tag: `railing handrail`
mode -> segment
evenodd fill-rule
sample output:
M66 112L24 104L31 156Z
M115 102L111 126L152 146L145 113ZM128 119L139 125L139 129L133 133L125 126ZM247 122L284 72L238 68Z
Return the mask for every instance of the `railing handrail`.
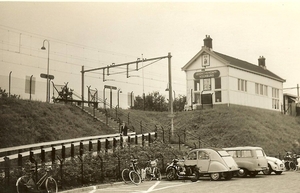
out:
M120 135L118 132L117 134L113 134L103 135L93 136L78 138L69 139L65 140L61 140L55 141L38 143L34 144L30 144L19 146L9 147L0 149L0 153L8 152L13 151L21 150L22 149L26 149L35 148L43 146L53 146L68 143L76 143L76 142L92 140L97 139L109 138L121 136ZM129 132L128 135L134 135L137 133L133 132Z

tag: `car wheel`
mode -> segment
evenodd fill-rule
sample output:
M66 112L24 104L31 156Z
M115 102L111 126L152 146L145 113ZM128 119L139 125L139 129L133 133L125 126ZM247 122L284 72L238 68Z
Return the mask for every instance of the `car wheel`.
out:
M233 173L231 172L225 172L224 171L223 176L225 180L229 180L232 179L233 175Z
M246 177L248 173L248 170L243 168L240 168L240 171L239 169L237 173L238 177Z
M282 171L275 171L275 174L278 175L282 174Z
M210 176L211 180L216 181L220 179L220 173L211 173Z
M272 173L272 169L270 164L268 164L268 168L267 169L262 171L264 173L262 174L269 175Z

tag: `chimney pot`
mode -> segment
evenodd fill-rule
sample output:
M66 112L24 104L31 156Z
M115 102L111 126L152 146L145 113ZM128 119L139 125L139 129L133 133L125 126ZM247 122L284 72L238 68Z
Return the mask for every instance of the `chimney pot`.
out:
M262 56L260 56L258 60L258 66L262 67L262 68L266 69L265 58Z
M206 35L206 38L202 41L204 41L204 46L209 48L212 49L212 38L211 40L210 35Z

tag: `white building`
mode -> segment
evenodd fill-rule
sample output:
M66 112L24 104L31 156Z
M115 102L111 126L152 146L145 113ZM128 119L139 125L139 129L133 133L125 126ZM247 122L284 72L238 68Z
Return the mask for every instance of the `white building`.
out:
M242 60L217 52L212 49L212 40L209 35L204 40L204 45L200 51L185 65L181 68L186 72L187 98L187 102L193 109L201 107L201 105L230 104L242 105L279 111L281 110L283 103L283 84L285 80L270 71L266 67L265 59L262 55L258 59L258 65L252 64Z

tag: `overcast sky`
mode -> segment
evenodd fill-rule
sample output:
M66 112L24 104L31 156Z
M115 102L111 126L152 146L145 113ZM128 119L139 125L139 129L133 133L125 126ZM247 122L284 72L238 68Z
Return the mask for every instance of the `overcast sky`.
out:
M173 1L169 2L92 2L88 3L78 2L0 2L0 35L1 39L0 56L0 75L8 76L11 70L14 75L23 77L33 74L40 82L39 73L46 72L47 52L40 50L44 39L48 39L50 43L50 74L55 75L55 81L59 84L67 82L80 93L81 77L80 72L82 64L87 69L106 66L113 63L117 64L134 61L139 57L150 58L165 56L170 52L172 56L173 89L177 94L185 94L185 73L180 70L202 47L205 35L210 35L213 40L213 49L218 52L256 64L260 55L266 57L266 68L286 80L284 88L296 87L300 83L299 76L300 68L299 62L300 28L300 3L296 1L219 1L211 2L207 1L185 3ZM102 72L90 73L90 80L86 84L102 90L104 84L121 87L124 93L133 91L139 96L144 89L146 93L153 91L163 92L167 85L167 69L168 61L165 59L145 67L143 71L132 72L132 78L126 78L124 73L113 75L103 84L102 77ZM17 61L11 61L7 56L18 57ZM296 94L296 89L290 89L289 93Z

